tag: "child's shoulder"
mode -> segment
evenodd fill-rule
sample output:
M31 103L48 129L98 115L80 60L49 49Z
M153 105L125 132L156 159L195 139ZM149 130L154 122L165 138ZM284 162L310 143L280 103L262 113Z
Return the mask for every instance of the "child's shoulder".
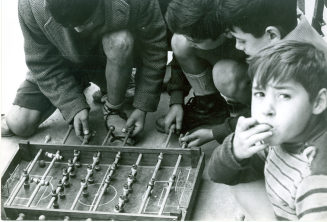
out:
M311 167L311 171L313 175L327 175L327 130L325 130L322 134L322 135L312 142L312 144L315 148L316 151L314 159L312 160Z

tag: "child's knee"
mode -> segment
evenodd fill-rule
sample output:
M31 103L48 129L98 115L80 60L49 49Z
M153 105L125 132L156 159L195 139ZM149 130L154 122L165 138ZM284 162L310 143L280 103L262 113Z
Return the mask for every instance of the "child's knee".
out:
M131 58L133 50L134 44L134 39L132 35L129 31L125 30L107 34L103 36L102 41L103 48L107 58L108 59L112 62L119 63L124 63L127 59Z
M189 42L188 41L183 35L178 34L174 34L171 41L171 46L175 56L179 59L187 58L192 55L192 49Z
M228 97L233 97L233 95L237 94L239 89L239 87L237 86L243 85L243 82L248 82L248 78L246 74L246 69L245 65L244 65L232 60L221 60L214 65L213 70L213 80L216 87L221 93Z
M6 116L6 122L9 128L15 135L23 137L27 137L33 135L36 130L41 120L41 113L38 111L25 108L17 106L14 106L11 110Z

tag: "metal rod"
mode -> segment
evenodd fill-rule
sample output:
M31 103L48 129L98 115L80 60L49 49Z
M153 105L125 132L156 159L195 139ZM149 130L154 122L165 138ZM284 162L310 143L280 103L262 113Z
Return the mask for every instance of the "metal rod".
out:
M168 199L168 197L170 193L171 188L174 182L175 182L177 170L181 161L182 157L182 155L179 155L175 166L171 177L170 176L168 187L166 192L161 206L159 211L159 215L162 215L164 208Z
M109 126L109 130L102 144L102 146L104 146L108 140L111 135L112 137L112 134L115 129L115 127L113 126Z
M12 193L9 198L7 202L7 205L11 205L16 196L19 191L25 180L25 176L23 175L18 183L14 188ZM39 158L43 150L41 149L39 149L38 153L37 153L32 162L29 163L25 170L27 171L27 175L29 174Z
M47 209L50 209L52 206L56 198L55 197L51 197L50 201L47 207ZM74 166L77 161L78 159L78 156L74 156L72 163ZM62 179L62 184L64 184L68 178L68 176L64 176ZM72 171L73 167L68 167L67 171L67 175L70 175L68 174ZM56 191L55 191L57 195L59 193L61 188L59 187L57 187Z
M38 183L36 188L34 190L26 206L27 207L29 207L31 204L37 193L40 188L44 183L43 182L45 178L50 171L56 160L57 160L60 153L60 152L58 149L57 151L51 162L46 171L41 178L40 182Z
M116 170L110 166L116 165L117 165L121 157L121 152L118 152L115 157L115 161L110 165L107 171L107 173L109 169L109 174L104 177L96 195L91 206L90 210L92 211L96 211L100 203L101 199L103 196L106 190L109 185L110 181L109 182L105 182L105 180L107 177L111 178L111 177L115 171ZM92 204L93 206L93 208L92 209ZM99 195L98 193L99 191ZM93 204L94 203L94 206Z
M70 124L69 127L62 141L62 144L65 144L66 140L67 140L73 128L72 124L71 126Z
M95 157L91 166L91 168L88 172L85 178L85 184L81 185L81 187L78 193L75 198L73 203L70 209L71 210L73 210L75 207L80 196L82 192L84 187L85 187L92 172L100 156L100 152L97 152L97 154L96 159Z

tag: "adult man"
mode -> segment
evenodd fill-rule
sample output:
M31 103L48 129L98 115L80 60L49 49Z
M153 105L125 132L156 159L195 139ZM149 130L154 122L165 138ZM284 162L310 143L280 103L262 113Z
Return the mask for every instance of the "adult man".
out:
M26 62L29 69L26 81L19 88L12 108L6 117L6 121L2 121L2 135L7 135L11 132L20 136L28 136L34 133L38 126L58 108L67 122L73 122L77 136L89 135L88 118L89 107L84 97L83 90L89 81L96 83L109 94L104 106L106 124L109 125L111 121L120 122L121 128L134 126L133 136L137 134L143 130L146 113L155 111L160 97L160 90L166 62L166 29L157 0L138 0L134 1L116 0L111 1L99 0L38 0L34 1L26 0L19 0L19 18L25 41ZM121 110L133 66L137 67L135 96L133 104L135 109L126 122L126 116ZM137 55L134 53L141 49Z

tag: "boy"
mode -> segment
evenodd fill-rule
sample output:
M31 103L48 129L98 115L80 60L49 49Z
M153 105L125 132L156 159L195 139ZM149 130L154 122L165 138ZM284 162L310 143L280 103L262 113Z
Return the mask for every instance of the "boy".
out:
M99 0L35 0L19 0L19 19L25 42L25 48L26 62L29 69L27 79L18 90L14 105L2 123L2 136L7 135L11 132L19 136L29 136L34 133L38 126L58 108L67 122L74 124L75 131L78 136L89 135L88 123L89 107L82 91L90 81L99 85L101 89L108 92L108 98L104 106L106 124L110 126L115 118L116 132L120 133L119 128L135 126L133 136L143 130L146 113L155 111L159 102L167 51L166 34L166 27L157 0L139 0L133 1L115 0L111 1ZM136 77L136 90L133 104L135 109L126 122L127 116L121 109L133 65L137 65L138 70ZM134 56L139 59L133 63ZM136 51L140 53L135 56Z
M160 131L164 131L168 132L171 125L175 123L178 131L186 132L202 125L211 124L209 125L223 123L229 115L226 102L220 93L228 97L235 97L240 103L249 103L249 97L243 95L249 95L243 91L245 84L233 85L225 85L224 80L236 75L246 75L246 70L245 57L244 53L234 49L234 40L225 33L225 25L216 15L216 9L219 3L219 0L206 0L202 1L194 0L173 0L168 6L166 14L166 20L169 28L173 34L171 44L174 55L180 65L181 69L173 62L171 80L168 87L171 97L170 110L166 117L158 120L157 125ZM183 84L185 77L194 91L194 95L184 107L184 99L183 94L184 88ZM218 91L213 80L213 76L217 72L225 76L217 83L221 86Z
M254 55L261 49L268 45L277 43L281 40L294 40L310 42L327 54L327 45L321 37L310 25L303 14L297 12L297 0L221 0L217 11L217 15L228 24L232 34L236 39L236 48L243 51L250 56ZM198 146L215 138L220 144L226 136L235 130L235 119L228 119L222 124L218 125L212 129L204 129L198 130L183 138L182 141L188 142L190 146ZM248 75L239 75L234 78L229 78L230 82L226 81L226 85L238 85L249 81ZM250 94L250 83L243 92ZM222 77L213 75L214 80ZM227 131L221 129L228 129Z
M252 58L249 69L249 73L252 80L252 104L251 109L252 117L248 118L240 117L236 127L236 131L225 139L222 145L215 150L210 160L208 169L209 175L215 182L230 184L236 184L242 173L246 168L251 167L261 171L258 167L264 165L266 191L274 209L276 217L281 220L316 219L322 220L327 217L327 200L326 196L327 184L327 122L326 118L327 108L327 65L324 53L308 43L303 43L295 41L284 41L268 47Z

